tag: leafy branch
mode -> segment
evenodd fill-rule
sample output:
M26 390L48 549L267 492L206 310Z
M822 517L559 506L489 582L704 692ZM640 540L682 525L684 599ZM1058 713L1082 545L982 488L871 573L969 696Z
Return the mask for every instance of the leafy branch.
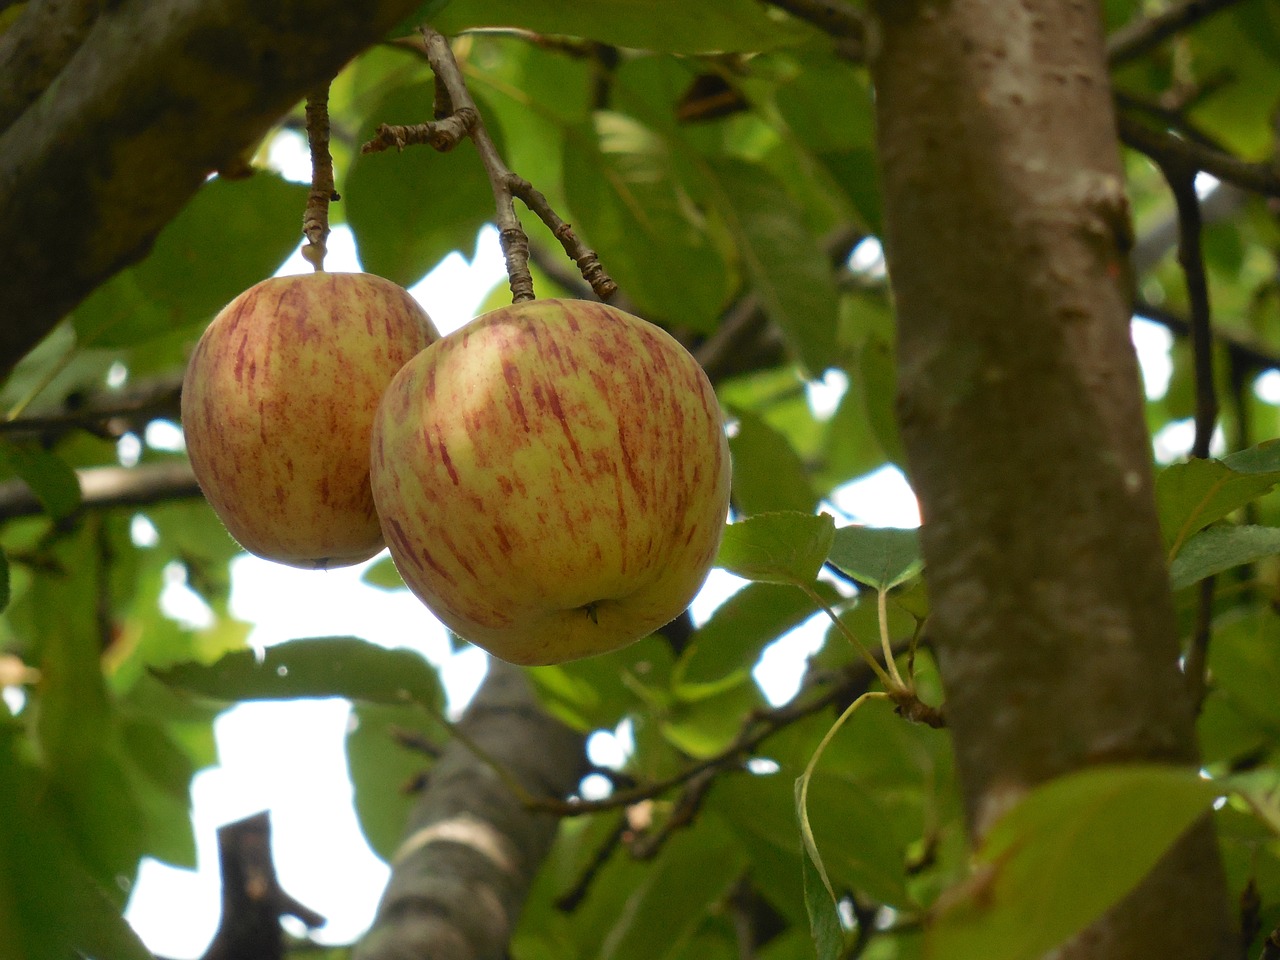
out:
M517 216L514 201L518 198L543 221L577 265L584 279L599 298L607 301L617 290L616 284L604 271L595 252L582 243L569 224L557 215L544 195L506 166L485 126L479 110L469 92L447 38L435 30L423 26L420 43L412 44L427 60L436 78L435 121L407 126L380 125L374 138L362 146L362 153L379 152L393 147L400 150L409 145L426 144L443 153L452 149L466 136L474 143L492 187L495 201L495 223L506 263L513 303L534 299L533 283L529 268L529 240Z

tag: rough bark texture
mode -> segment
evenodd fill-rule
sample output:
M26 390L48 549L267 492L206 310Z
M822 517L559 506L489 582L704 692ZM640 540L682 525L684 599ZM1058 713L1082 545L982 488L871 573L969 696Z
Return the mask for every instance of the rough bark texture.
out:
M352 960L504 960L511 935L534 875L555 840L559 819L547 814L529 812L489 767L477 761L471 750L454 738L431 771L429 781L416 806L373 925L354 952ZM466 734L535 796L564 797L575 789L585 769L584 737L543 713L521 669L492 659L487 677L461 724Z
M12 123L0 125L0 299L0 377L90 291L122 267L143 258L157 234L214 170L234 171L238 158L311 88L328 80L349 58L378 40L421 0L316 0L261 3L244 0L132 0L105 4L90 28L84 31L85 4L32 0L32 11L65 9L74 20L64 33L50 27L47 50L9 51L5 60L65 65ZM0 75L0 112L22 107L30 95L23 77ZM79 44L71 56L64 47L68 35Z
M1195 763L1194 718L1177 664L1176 627L1154 507L1139 374L1128 333L1127 218L1098 11L1084 0L879 0L875 76L889 264L898 303L901 428L925 523L922 535L932 607L929 634L937 646L971 830L977 836L1030 785L1091 763L1135 759ZM1234 949L1222 871L1208 822L1195 827L1136 890L1061 955L1074 958L1227 957Z

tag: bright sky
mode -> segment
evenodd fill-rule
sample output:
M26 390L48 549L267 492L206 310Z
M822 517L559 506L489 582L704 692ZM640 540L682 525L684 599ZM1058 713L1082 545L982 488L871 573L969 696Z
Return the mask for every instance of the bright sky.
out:
M145 860L125 915L153 952L177 960L200 957L217 927L220 897L216 841L216 827L262 810L271 810L275 861L283 888L329 920L314 936L320 943L341 944L355 940L370 922L389 871L362 839L353 808L342 743L352 714L343 700L246 704L227 711L215 723L220 765L199 773L193 782L193 822L198 844L199 869L191 871ZM384 592L360 582L365 565L323 572L297 570L245 555L232 563L232 613L256 625L248 642L261 648L298 637L353 634L385 646L414 648L440 668L453 712L461 710L483 678L486 655L472 648L452 656L443 628L407 591ZM503 279L503 263L494 230L486 229L479 238L474 262L453 254L412 290L445 334L469 320L494 284ZM898 470L889 467L837 492L833 505L851 520L881 526L914 527L920 522L914 498ZM784 702L798 690L806 656L819 647L826 625L817 617L767 649L755 676L771 703ZM1134 326L1149 397L1163 395L1170 373L1168 332L1141 321ZM169 615L198 624L208 619L209 609L177 579L162 598ZM717 569L692 607L695 621L701 622L743 582ZM330 237L327 267L336 272L360 269L350 232L338 227ZM594 762L616 766L624 762L627 736L595 736L589 746ZM830 415L848 382L833 376L809 389L814 412ZM1162 460L1183 454L1191 443L1185 425L1173 424L1155 440ZM181 435L173 425L156 424L147 436L154 445L180 447ZM874 270L880 250L858 248L859 266ZM297 253L279 272L300 274L311 269ZM283 141L292 155L278 158L291 174L298 171L297 147ZM1280 377L1268 386L1280 401Z

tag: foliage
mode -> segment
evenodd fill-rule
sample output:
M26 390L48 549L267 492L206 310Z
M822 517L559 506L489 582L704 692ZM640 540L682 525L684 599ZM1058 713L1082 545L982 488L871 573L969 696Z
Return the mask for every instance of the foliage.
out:
M436 20L448 32L494 24L521 29L464 34L454 47L500 151L598 251L635 311L673 330L707 363L732 422L736 514L718 564L751 582L681 640L656 636L609 656L530 671L546 709L582 730L632 729L635 743L618 782L656 783L711 758L715 772L687 811L675 788L619 810L565 819L512 940L513 958L734 958L745 935L761 960L820 957L1033 957L1071 935L1120 897L1189 823L1213 803L1233 891L1256 890L1261 936L1280 923L1280 817L1272 798L1280 734L1280 628L1275 607L1280 549L1280 403L1280 319L1274 210L1250 195L1205 230L1206 265L1220 349L1221 457L1158 465L1157 498L1185 640L1196 630L1203 577L1216 576L1207 692L1200 721L1208 783L1178 770L1106 767L1047 785L1013 808L970 863L947 733L899 717L889 700L867 700L805 771L835 719L860 692L900 687L936 708L943 701L929 651L914 644L927 614L915 534L863 528L854 482L903 461L893 422L892 307L879 251L871 92L865 70L816 29L750 0L674 3L603 0L590 8L549 0L453 0ZM146 956L118 916L142 856L194 865L188 810L190 777L213 762L211 722L229 701L342 695L358 703L361 725L347 743L358 812L374 849L391 856L408 801L391 793L423 762L391 742L393 727L447 737L436 670L417 656L348 638L302 639L255 656L229 609L229 563L238 551L202 500L83 510L73 472L121 465L124 434L141 442L135 472L182 459L145 441L145 423L177 412L87 417L71 430L55 418L122 404L131 390L174 381L203 325L237 291L274 272L295 243L306 189L264 168L245 180L211 179L140 264L104 284L19 366L0 392L13 421L0 434L0 479L29 486L40 512L0 517L0 940L50 960L75 949L109 960ZM413 123L431 116L430 71L408 47L387 45L360 56L335 80L331 102L342 204L367 268L412 285L451 251L471 252L478 227L493 217L491 192L470 142L444 157L424 148L362 157L357 146L381 123ZM1246 0L1114 69L1127 103L1180 103L1179 123L1251 160L1271 155L1280 62L1280 12L1265 0ZM753 675L765 650L822 607L836 619L792 706L822 701L810 711L770 707ZM1192 415L1196 388L1188 345L1176 340L1168 389L1149 390L1148 425L1165 440ZM1171 219L1173 202L1150 160L1128 153L1129 189L1140 239ZM1141 298L1175 321L1190 312L1180 267L1166 254L1138 279ZM210 606L213 625L194 629L164 615L158 597L177 574ZM564 264L554 238L527 216L537 264ZM892 652L885 685L866 672L857 645ZM1107 0L1110 29L1136 20L1150 4ZM403 585L385 562L366 577L390 592ZM842 388L834 408L813 387L823 377ZM157 535L145 545L135 530L143 520ZM560 899L586 881L575 905ZM1223 779L1247 768L1255 781Z

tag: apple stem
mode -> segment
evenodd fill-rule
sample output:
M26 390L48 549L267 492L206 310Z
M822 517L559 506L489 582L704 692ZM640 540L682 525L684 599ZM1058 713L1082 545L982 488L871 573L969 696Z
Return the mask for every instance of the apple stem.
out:
M380 152L394 147L398 152L406 146L426 144L441 152L449 151L465 136L472 138L491 185L495 202L495 220L506 264L513 302L532 300L535 296L529 265L529 241L517 215L514 200L518 198L552 231L569 257L576 262L583 277L600 300L609 300L617 291L617 285L604 270L596 253L585 245L551 207L545 196L507 167L487 131L447 39L429 26L422 26L420 41L400 41L426 57L436 78L435 121L408 126L380 125L374 138L361 146L361 153Z
M312 164L312 182L304 214L303 233L308 242L300 252L318 273L323 271L327 237L330 231L328 213L329 202L341 199L335 189L333 162L329 147L330 123L328 111L329 89L327 84L307 96L305 111L306 123Z

